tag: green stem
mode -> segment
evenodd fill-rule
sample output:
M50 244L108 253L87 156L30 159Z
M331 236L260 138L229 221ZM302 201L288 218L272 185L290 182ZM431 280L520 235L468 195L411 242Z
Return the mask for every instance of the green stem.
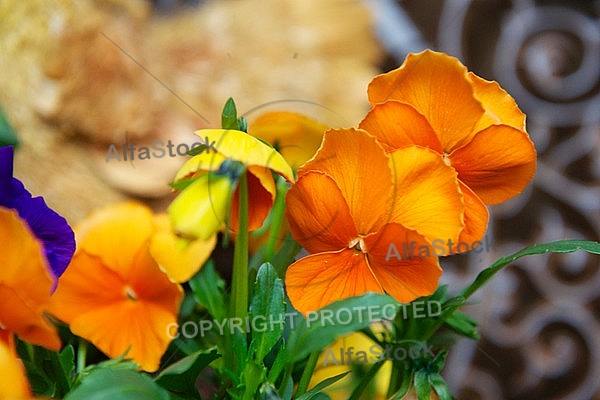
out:
M280 232L284 216L285 206L285 194L287 190L287 184L283 178L277 175L276 181L277 189L275 201L271 211L272 218L268 241L265 247L264 260L266 262L271 262L274 254L277 243L280 239Z
M246 171L239 177L239 227L238 225L234 251L232 289L233 302L232 315L245 321L248 311L248 219L248 189Z
M87 343L84 339L80 338L79 339L77 354L77 373L80 373L85 368L86 364L87 347Z
M349 400L358 400L371 381L375 376L386 360L381 360L373 365L366 375L362 377L362 378L350 397Z
M318 361L319 352L317 351L310 354L297 388L296 395L297 397L305 393L307 389L309 384L315 368Z
M248 189L246 172L244 171L239 178L239 223L235 242L233 263L232 286L230 310L230 316L238 318L245 322L248 312L248 222L249 218L248 213ZM232 370L236 371L234 363L236 355L230 350L226 354L225 364ZM232 338L229 334L226 339L227 344L231 350L232 343Z

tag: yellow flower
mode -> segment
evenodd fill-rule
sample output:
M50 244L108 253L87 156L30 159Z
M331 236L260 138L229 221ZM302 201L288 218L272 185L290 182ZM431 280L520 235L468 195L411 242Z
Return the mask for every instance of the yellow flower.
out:
M246 168L247 174L250 216L249 217L249 230L255 230L261 227L273 204L276 193L276 185L272 171L282 176L289 182L293 182L293 171L280 153L260 140L241 131L220 129L207 129L194 132L206 141L206 151L189 159L178 172L175 178L175 183L187 178L203 179L200 184L195 182L183 190L179 196L184 196L183 200L178 201L179 197L174 200L175 208L169 208L175 232L188 239L205 238L223 227L225 223L223 208L229 205L223 181L237 181L237 170L229 167L239 162ZM238 193L236 188L231 201L230 226L234 232L238 228ZM209 172L217 176L213 178L205 178ZM187 222L184 216L195 216ZM196 225L207 225L206 229ZM193 209L199 206L199 210Z

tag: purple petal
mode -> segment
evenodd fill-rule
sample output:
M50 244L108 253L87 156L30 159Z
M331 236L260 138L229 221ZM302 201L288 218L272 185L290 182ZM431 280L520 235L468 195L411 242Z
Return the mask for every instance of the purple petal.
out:
M49 208L41 197L33 198L18 179L12 177L13 165L13 154L12 147L0 147L0 206L15 209L21 218L27 222L34 235L43 243L45 254L53 274L57 279L64 272L70 261L75 250L75 244L74 233L65 219L53 210Z

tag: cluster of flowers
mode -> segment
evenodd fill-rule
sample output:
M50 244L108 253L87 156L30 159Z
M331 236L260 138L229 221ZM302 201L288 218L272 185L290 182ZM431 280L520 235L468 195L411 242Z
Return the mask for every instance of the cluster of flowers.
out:
M436 238L451 243L472 243L484 238L488 217L486 205L500 203L520 193L535 174L535 149L525 129L525 117L511 97L494 82L486 81L469 72L456 58L428 51L410 55L400 68L375 78L369 85L368 96L372 108L356 128L326 130L317 153L294 173L294 161L242 130L211 129L195 132L209 143L216 143L216 152L203 152L188 159L175 178L174 186L182 191L164 214L155 214L142 204L127 202L99 210L84 220L73 232L64 219L48 208L41 198L33 198L12 175L12 147L0 148L0 243L3 267L0 273L0 370L14 371L0 376L18 383L15 397L28 392L25 377L14 378L15 353L13 336L57 351L61 345L55 328L45 312L68 324L73 333L89 341L111 358L126 353L146 371L156 371L172 337L165 328L176 324L183 295L181 284L191 278L211 255L218 231L239 229L240 173L246 176L249 210L248 231L260 229L274 204L280 174L290 187L286 196L286 215L293 238L311 254L291 264L285 275L286 292L294 308L305 315L338 300L370 292L387 293L403 303L435 292L441 273L438 257L412 258L386 257L390 244L409 243L429 247ZM295 115L300 131L321 138L323 126Z

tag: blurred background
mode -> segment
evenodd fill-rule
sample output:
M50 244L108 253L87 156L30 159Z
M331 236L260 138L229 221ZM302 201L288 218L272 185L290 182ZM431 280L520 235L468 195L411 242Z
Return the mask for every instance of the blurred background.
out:
M180 158L107 162L108 147L134 141L147 146L157 140L192 144L196 128L218 127L220 111L228 96L234 96L239 110L251 120L265 110L284 109L306 113L331 126L355 126L367 111L366 86L374 74L396 68L408 53L430 48L454 55L478 75L499 82L515 99L527 116L527 126L539 153L538 168L534 181L521 196L493 209L489 232L497 252L446 258L444 280L456 291L491 262L526 245L565 238L600 241L600 0L425 0L301 1L231 0L213 1L135 0L31 1L1 0L0 5L0 104L19 141L14 172L35 195L41 195L73 224L99 206L128 198L140 199L156 209L163 209L172 196L167 185L182 162ZM481 322L481 342L460 341L449 359L444 376L460 400L531 399L600 399L600 258L576 253L568 255L538 256L519 261L496 277L465 310Z

